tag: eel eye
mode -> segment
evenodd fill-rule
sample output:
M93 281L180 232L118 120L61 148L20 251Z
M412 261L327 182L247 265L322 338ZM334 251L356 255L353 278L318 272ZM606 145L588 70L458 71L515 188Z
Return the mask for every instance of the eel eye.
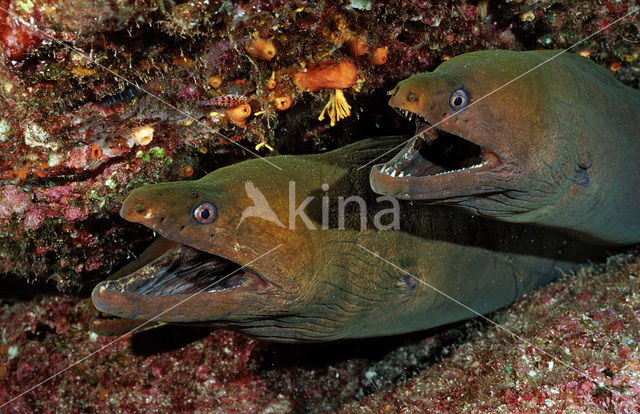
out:
M217 213L216 207L211 203L205 202L194 208L193 215L196 221L202 224L208 224L214 221L216 217Z
M458 111L462 109L467 106L468 101L468 97L466 93L463 89L459 89L454 91L449 99L449 105L454 111Z

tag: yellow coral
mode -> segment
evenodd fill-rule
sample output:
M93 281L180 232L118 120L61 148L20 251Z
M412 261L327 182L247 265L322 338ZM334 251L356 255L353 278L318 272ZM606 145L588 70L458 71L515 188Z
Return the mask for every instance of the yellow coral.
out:
M272 73L270 77L266 82L265 85L267 89L274 89L277 85L277 83L275 77L275 71L272 71Z
M267 148L269 151L273 151L275 149L264 141L262 141L256 145L255 148L256 151L263 147Z
M338 121L347 117L351 115L350 111L351 107L347 102L341 89L334 89L334 93L332 93L329 100L323 109L317 120L323 121L326 113L327 113L330 119L330 125L333 127L336 123Z

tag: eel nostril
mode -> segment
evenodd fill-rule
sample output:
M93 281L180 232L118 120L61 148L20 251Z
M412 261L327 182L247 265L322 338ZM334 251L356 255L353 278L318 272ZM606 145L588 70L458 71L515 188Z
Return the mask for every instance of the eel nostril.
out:
M131 210L133 213L140 214L144 213L146 210L146 208L144 204L140 203L135 203L131 208Z

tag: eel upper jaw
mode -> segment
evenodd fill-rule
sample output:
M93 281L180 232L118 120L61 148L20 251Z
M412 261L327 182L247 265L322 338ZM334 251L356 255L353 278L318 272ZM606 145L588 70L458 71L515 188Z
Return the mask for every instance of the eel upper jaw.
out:
M261 293L267 291L271 286L263 277L253 270L221 257L181 244L140 269L119 279L103 281L95 287L92 293L92 300L97 309L108 314L129 319L149 320L155 319L166 322L185 322L216 319L197 305L204 303L220 303L219 310L222 315L226 306L234 302L234 295L246 293Z
M392 159L386 163L376 165L371 169L370 180L372 189L378 193L404 199L440 200L492 191L481 180L481 174L499 170L504 161L490 148L479 146L470 139L452 133L432 125L422 115L396 106L395 110L408 119L416 121L416 132L404 148Z

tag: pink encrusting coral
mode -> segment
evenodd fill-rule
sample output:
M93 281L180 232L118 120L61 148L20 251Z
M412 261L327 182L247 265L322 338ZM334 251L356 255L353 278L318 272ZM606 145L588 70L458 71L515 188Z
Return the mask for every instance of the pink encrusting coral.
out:
M6 185L0 189L0 219L8 219L12 214L19 215L23 213L27 209L29 201L27 193L19 187L14 185Z
M478 320L401 337L310 345L278 345L258 341L224 330L210 331L205 328L167 327L126 336L112 344L114 337L97 337L86 329L90 318L82 299L67 297L38 297L27 302L3 301L0 307L0 322L3 328L0 346L0 405L94 351L90 357L2 408L4 413L51 412L162 412L166 410L221 413L254 412L290 413L297 412L394 412L413 413L436 412L637 412L640 406L640 355L637 344L640 339L640 262L637 250L611 257L605 266L596 265L537 291L505 309L488 316L503 328Z
M461 346L440 362L392 390L377 394L360 403L349 404L346 412L360 412L359 407L364 406L376 412L388 411L387 407L413 407L406 412L424 412L436 410L442 412L601 412L632 413L640 410L640 352L638 348L640 321L637 316L640 308L640 263L637 250L630 253L611 257L605 266L588 268L529 295L493 317L501 327L489 327Z

